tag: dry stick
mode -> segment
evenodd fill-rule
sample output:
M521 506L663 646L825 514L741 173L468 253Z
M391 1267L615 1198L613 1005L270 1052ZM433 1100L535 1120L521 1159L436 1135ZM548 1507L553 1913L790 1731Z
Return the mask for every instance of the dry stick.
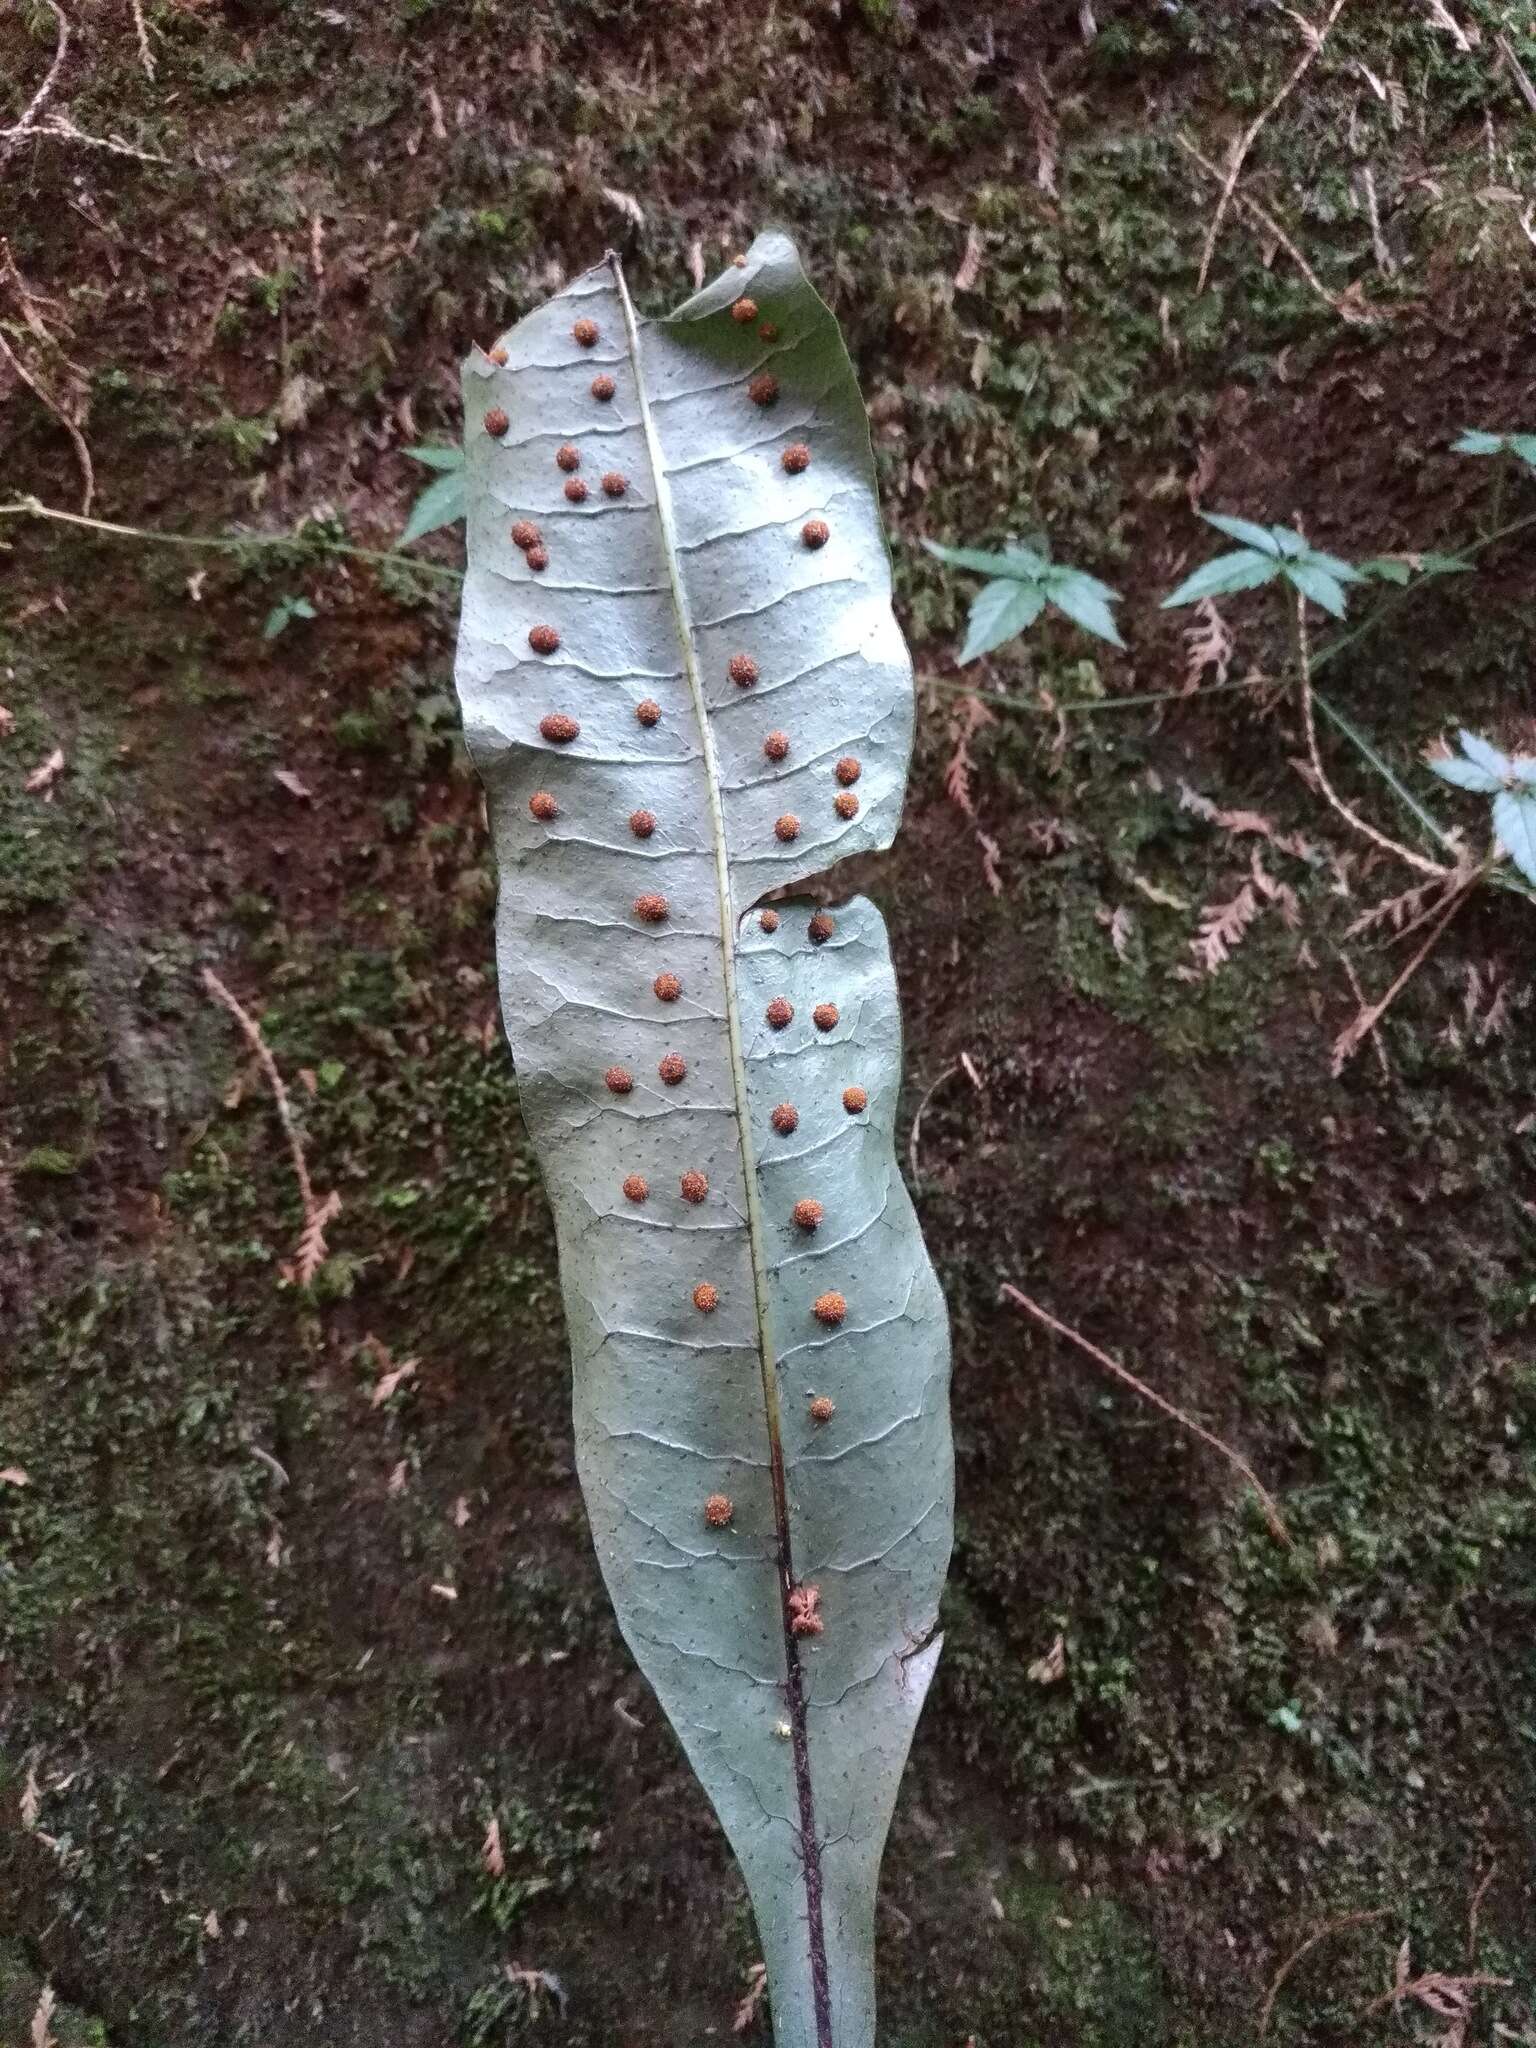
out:
M148 33L141 0L131 0L141 62L145 74L152 82L155 77L155 62L150 47Z
M1337 317L1349 324L1367 323L1379 316L1367 310L1351 307L1325 286L1292 240L1274 218L1247 195L1236 194L1236 203L1252 216L1286 252L1307 283ZM1181 135L1175 138L1178 146L1213 179L1221 180L1224 174L1203 156L1186 137Z
M1292 623L1292 639L1295 656L1300 709L1309 762L1325 801L1357 832L1421 873L1448 878L1455 870L1418 853L1386 835L1349 808L1336 793L1328 779L1317 742L1312 692L1309 645L1305 616L1305 598L1297 592Z
M1494 1861L1476 1888L1470 1903L1469 1912L1467 1962L1468 1970L1474 1966L1476 1959L1478 1917L1483 1899L1497 1872L1498 1864Z
M94 471L89 448L78 426L29 371L0 331L0 353L49 414L64 430L71 441L82 478L83 489L81 515L89 514L95 491Z
M1232 153L1224 184L1206 237L1196 288L1197 297L1205 290L1213 255L1226 212L1245 161L1263 127L1293 91L1319 54L1346 1L1336 0L1321 27L1307 25L1308 45L1280 89L1244 132Z
M1002 1296L1078 1347L1120 1381L1226 1458L1254 1488L1273 1536L1285 1547L1292 1548L1292 1539L1276 1503L1248 1463L1237 1452L1075 1330L1063 1323L1009 1282L1001 1282Z
M1284 1962L1269 1986L1259 2017L1258 2036L1260 2042L1265 2038L1278 1994L1286 1980L1296 1966L1314 1947L1333 1934L1387 1917L1393 1909L1381 1908L1352 1913L1327 1923L1313 1933Z
M909 1163L914 1187L920 1183L921 1177L918 1160L918 1152L920 1133L923 1117L933 1097L942 1085L961 1070L958 1065L951 1065L943 1071L924 1093L915 1115L909 1141Z
M1461 1990L1480 1988L1507 1988L1513 1983L1511 1979L1486 1973L1477 1973L1451 1978L1446 1973L1431 1971L1402 1984L1394 1986L1374 2000L1357 2015L1357 2020L1362 2020L1418 1994L1421 1990L1434 1991L1452 1985ZM1443 2006L1430 2008L1443 2013Z
M325 1257L324 1226L340 1212L340 1198L333 1190L317 1203L286 1087L259 1026L210 967L203 966L202 978L206 991L232 1015L251 1048L269 1084L290 1155L304 1214L304 1227L300 1241L299 1264L309 1271L302 1277L309 1278Z
M1334 1041L1331 1072L1337 1077L1357 1049L1362 1037L1375 1030L1381 1019L1414 974L1433 950L1454 916L1489 870L1492 861L1485 861L1455 894L1421 946L1378 1002L1357 1016Z
M56 0L47 0L58 24L58 37L54 58L40 87L16 124L0 135L0 165L5 164L34 129L35 120L54 90L68 52L70 37L69 22Z
M1368 1001L1356 971L1348 956L1339 948L1339 957L1362 1015L1368 1010ZM1392 1069L1378 1025L1374 1022L1367 1028L1384 1079L1390 1082L1392 1078Z

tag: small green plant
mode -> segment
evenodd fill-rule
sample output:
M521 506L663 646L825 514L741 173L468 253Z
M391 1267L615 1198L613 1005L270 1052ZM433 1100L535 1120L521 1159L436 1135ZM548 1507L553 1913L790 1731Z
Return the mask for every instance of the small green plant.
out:
M270 609L263 626L263 639L270 641L281 635L296 620L312 620L318 615L315 606L303 594L286 594Z
M1487 740L1464 729L1458 734L1461 753L1432 753L1426 758L1429 769L1444 781L1460 789L1491 796L1490 818L1491 830L1525 878L1536 884L1536 758L1529 755L1508 756Z
M1282 581L1336 618L1343 619L1348 609L1344 586L1366 580L1362 570L1338 557L1312 548L1302 534L1287 526L1263 526L1244 518L1204 511L1198 516L1241 546L1195 569L1163 602L1163 609L1176 608Z
M439 474L416 499L398 542L403 547L430 533L459 522L465 515L464 456L461 445L427 443L404 449L405 455Z
M1513 453L1528 469L1536 471L1536 433L1496 433L1484 430L1466 429L1453 444L1453 452L1482 457Z
M947 565L990 577L972 602L966 637L958 658L961 666L992 652L1028 629L1049 605L1089 633L1117 647L1125 646L1109 606L1119 601L1119 593L1085 572L1052 560L1043 539L1033 546L1011 541L1002 552L950 547L924 540L925 549Z

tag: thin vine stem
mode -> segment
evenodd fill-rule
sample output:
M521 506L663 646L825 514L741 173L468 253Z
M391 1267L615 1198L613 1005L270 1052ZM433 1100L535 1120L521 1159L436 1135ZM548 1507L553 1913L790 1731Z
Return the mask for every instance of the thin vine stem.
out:
M47 506L34 497L28 497L0 506L0 516L26 516L80 527L115 537L154 543L237 552L252 549L311 550L323 556L338 556L397 567L463 582L462 570L391 550L374 550L316 535L232 535L180 534L119 524Z

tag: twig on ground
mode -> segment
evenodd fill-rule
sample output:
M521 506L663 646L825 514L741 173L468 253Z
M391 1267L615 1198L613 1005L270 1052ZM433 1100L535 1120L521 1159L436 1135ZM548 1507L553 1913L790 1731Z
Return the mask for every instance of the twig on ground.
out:
M1241 1455L1073 1328L1061 1322L1010 1282L1000 1283L1003 1297L1085 1352L1093 1360L1159 1410L1222 1455L1253 1487L1273 1537L1286 1548L1292 1547L1292 1538L1274 1499Z
M1510 71L1516 85L1532 114L1536 116L1536 89L1520 60L1506 32L1500 30L1496 37L1497 46L1504 61Z
M137 528L63 511L30 496L0 505L0 517L23 516L80 526L115 537L233 552L259 548L304 548L311 545L323 556L336 556L411 569L463 582L463 572L448 565L392 550L374 550L319 537L312 542L302 534L272 535L250 534L214 535L189 535Z
M919 1185L921 1178L919 1163L919 1141L923 1117L933 1097L944 1083L962 1070L958 1064L953 1064L945 1069L926 1090L915 1114L909 1141L909 1165L914 1186Z
M328 1255L324 1235L325 1226L340 1213L340 1198L335 1190L316 1200L301 1140L292 1113L288 1092L258 1024L210 967L202 968L202 980L207 993L233 1017L254 1054L269 1085L288 1148L305 1218L292 1271L299 1284L307 1287Z
M1489 1868L1475 1889L1469 1906L1467 1960L1467 1966L1470 1970L1475 1965L1478 1936L1478 1919L1483 1899L1497 1873L1498 1866L1495 1862L1490 1864Z
M1196 288L1197 296L1205 290L1216 245L1227 209L1231 201L1245 161L1262 129L1299 83L1319 54L1346 1L1336 0L1320 26L1303 24L1307 39L1307 46L1278 91L1239 138L1232 152L1220 195L1207 233Z
M147 26L143 10L142 0L131 0L132 10L138 42L141 64L146 75L152 82L155 77L155 62L150 46Z
M57 0L45 0L59 26L54 57L42 84L16 124L0 130L0 167L4 166L23 143L34 138L67 141L146 163L166 164L169 160L156 152L142 150L115 136L99 137L84 132L65 114L44 115L44 109L55 91L70 45L70 24ZM141 52L147 64L152 66L137 0L133 9L141 27Z
M1278 1995L1289 1975L1310 1951L1331 1935L1387 1917L1392 1908L1385 1907L1351 1913L1324 1924L1305 1940L1285 1961L1270 1983L1259 2017L1258 2039L1264 2041Z
M1359 1008L1360 1014L1365 1014L1369 1008L1368 1001L1353 964L1347 955L1339 948L1339 957ZM1390 1082L1392 1078L1392 1070L1387 1052L1377 1022L1373 1021L1367 1027L1383 1078Z
M73 400L52 389L42 376L29 367L0 327L0 354L52 418L62 427L72 443L84 486L80 518L89 514L96 486L91 456L76 414L83 413L90 383L86 372L66 355L39 308L43 305L56 306L56 301L46 300L29 285L17 267L8 242L0 236L0 287L10 287L27 330L50 356L57 359L74 380Z
M30 134L34 132L37 119L54 91L68 53L70 38L70 26L57 0L46 0L59 27L53 60L41 84L16 124L0 133L0 167L5 164Z
M1305 615L1305 600L1298 591L1292 617L1292 638L1296 662L1299 705L1309 762L1319 790L1332 809L1356 832L1418 871L1435 876L1447 877L1454 871L1389 837L1348 807L1332 787L1323 764L1317 741L1312 691L1310 654Z
M1235 202L1264 228L1285 251L1311 288L1338 318L1349 324L1369 324L1379 317L1373 310L1330 291L1318 276L1294 242L1274 218L1245 193L1236 193ZM1211 177L1220 182L1225 175L1197 150L1187 137L1181 135L1176 138L1178 146Z
M1375 1030L1381 1019L1432 951L1449 924L1491 867L1491 859L1474 871L1464 885L1455 892L1423 943L1377 1003L1362 1011L1336 1038L1332 1052L1332 1074L1337 1077L1354 1054L1365 1035Z

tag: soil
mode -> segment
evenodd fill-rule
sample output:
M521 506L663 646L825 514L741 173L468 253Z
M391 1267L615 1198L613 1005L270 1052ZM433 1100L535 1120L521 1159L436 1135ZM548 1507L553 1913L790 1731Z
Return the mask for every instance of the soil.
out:
M98 520L293 546L183 547L11 515L0 522L0 1025L9 1075L0 1112L0 2039L25 2039L46 1981L57 2040L166 2048L557 2041L579 2048L768 2039L749 1995L758 1948L735 1866L605 1606L574 1477L554 1245L494 1009L491 854L451 695L455 581L334 547L388 551L428 473L402 451L457 436L457 357L618 242L645 304L667 306L770 219L790 226L847 331L870 407L922 710L908 815L895 851L827 881L872 892L891 920L909 1039L901 1151L953 1314L959 1517L941 1666L898 1806L879 1919L882 2040L897 2048L1216 2048L1251 2041L1281 1965L1326 1926L1274 1997L1267 2042L1360 2048L1451 2023L1459 2043L1535 2038L1536 1363L1532 1359L1528 900L1484 886L1342 1072L1330 1048L1422 938L1356 921L1424 879L1355 832L1310 780L1271 593L1224 600L1226 671L1193 672L1170 585L1220 545L1195 505L1291 524L1345 558L1475 547L1475 572L1350 590L1354 640L1317 680L1416 797L1481 850L1485 818L1423 771L1420 749L1461 724L1518 746L1531 729L1530 532L1536 477L1450 450L1462 427L1531 431L1533 126L1495 37L1536 73L1530 11L1454 0L1461 40L1416 11L1349 10L1253 149L1242 183L1305 254L1311 277L1237 204L1195 289L1215 191L1176 138L1218 163L1297 61L1296 20L1254 7L624 4L223 5L146 0L147 76L131 9L81 11L52 109L149 161L57 136L24 139L8 165L0 305L0 503L81 504L66 411L90 445ZM972 579L941 569L919 539L982 545L1039 532L1122 592L1123 655L1054 618L979 667L953 664ZM258 1021L288 1088L314 1188L341 1198L313 1282L295 1283L301 1204L265 1077L200 975L210 965ZM1239 1450L1280 1502L1288 1549L1222 1458L1000 1298L1008 1279ZM1431 851L1393 790L1326 720L1329 777L1361 815ZM47 73L57 22L27 6L0 23L8 123ZM1195 952L1203 915L1254 883L1263 900L1215 968ZM410 551L453 569L456 531Z

